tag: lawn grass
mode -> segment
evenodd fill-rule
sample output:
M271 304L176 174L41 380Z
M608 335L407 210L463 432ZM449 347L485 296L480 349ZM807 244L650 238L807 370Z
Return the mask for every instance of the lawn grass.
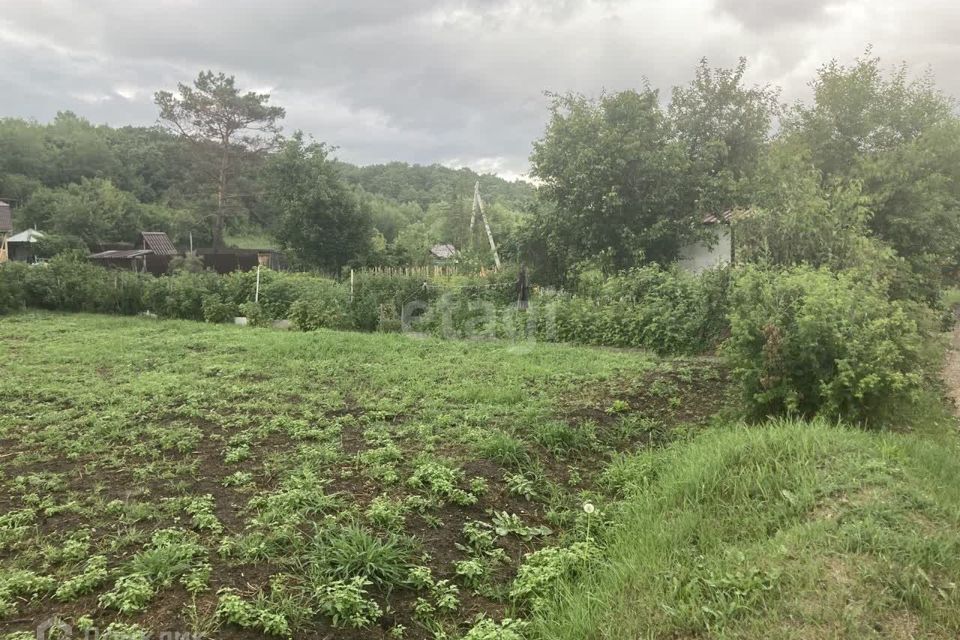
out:
M586 517L581 507L588 500L604 511L618 491L599 482L602 470L622 453L691 437L722 409L728 394L725 372L714 359L663 360L644 353L522 343L451 342L405 336L322 331L308 334L152 319L25 313L0 320L0 636L27 632L55 613L77 629L175 631L228 637L457 638L479 623L476 639L506 618L525 617L562 572L540 566L583 545L605 525L601 517Z
M617 516L618 526L607 535L605 560L563 584L557 597L539 609L534 636L553 639L714 637L719 638L955 638L960 636L960 483L957 438L953 420L934 411L924 433L869 433L819 421L811 423L784 421L760 427L721 427L672 448L633 455L607 470L608 481L622 488L625 499Z

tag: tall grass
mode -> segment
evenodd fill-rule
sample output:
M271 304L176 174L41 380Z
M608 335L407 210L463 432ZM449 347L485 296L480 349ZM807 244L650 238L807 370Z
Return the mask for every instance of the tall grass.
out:
M960 579L960 484L956 437L942 430L931 434L873 434L823 422L779 421L763 427L731 427L704 433L693 441L658 452L646 452L614 464L606 473L608 484L623 487L625 502L607 539L606 561L576 582L567 582L535 620L536 636L553 640L580 638L740 637L745 638L891 637L896 626L933 637L956 637L960 624L956 584Z

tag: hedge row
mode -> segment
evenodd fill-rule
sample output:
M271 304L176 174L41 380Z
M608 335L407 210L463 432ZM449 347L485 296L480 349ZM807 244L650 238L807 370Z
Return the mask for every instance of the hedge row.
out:
M207 272L185 272L157 278L103 268L67 258L58 258L43 266L29 267L11 262L0 269L0 311L29 307L58 310L132 314L148 311L161 317L221 322L243 314L255 325L288 318L300 330L326 328L380 331L414 330L450 337L511 337L607 346L647 348L663 353L693 353L712 349L724 335L729 274L723 270L698 277L654 266L632 270L607 281L602 291L592 298L554 292L536 292L524 312L517 311L517 272L508 270L483 275L438 277L425 281L422 277L371 273L358 274L352 286L314 275L261 271L259 304L253 303L257 277L253 271L220 276Z

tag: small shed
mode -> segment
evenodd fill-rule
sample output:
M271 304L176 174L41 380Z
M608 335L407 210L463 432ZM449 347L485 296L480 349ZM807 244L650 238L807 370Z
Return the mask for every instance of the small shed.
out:
M682 268L693 273L698 273L713 268L724 265L732 264L734 260L732 223L733 219L733 210L728 210L722 213L706 215L702 220L703 224L714 228L716 239L715 244L702 241L690 244L681 249L678 265Z
M19 261L32 262L36 261L36 243L41 239L45 237L43 233L34 229L29 229L8 237L6 241L8 252L8 258L13 261Z
M174 256L179 253L165 232L141 232L135 247L136 249L152 251L153 255L160 256Z
M139 237L133 249L113 249L98 252L90 255L88 259L99 265L106 267L133 271L139 273L149 273L156 276L163 275L168 271L171 259L179 253L165 232L141 232Z

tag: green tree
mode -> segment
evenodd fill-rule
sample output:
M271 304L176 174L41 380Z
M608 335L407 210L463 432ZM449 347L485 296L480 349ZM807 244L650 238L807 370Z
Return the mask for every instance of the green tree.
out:
M752 204L753 187L752 182L769 141L774 117L779 111L777 90L766 87L744 87L743 79L747 61L742 57L734 69L711 69L706 59L701 60L693 80L688 86L674 87L668 114L675 135L683 146L688 160L688 179L696 188L694 207L699 215L722 212L734 207Z
M352 191L341 179L335 164L328 159L329 149L325 144L305 143L302 133L298 132L282 145L279 151L270 157L264 170L264 184L270 204L276 209L274 234L288 250L305 265L339 272L342 267L351 261L361 259L370 249L373 236L373 229L369 216L360 208Z
M671 260L685 240L694 234L694 214L683 178L690 166L682 145L674 139L668 118L660 106L657 91L649 89L604 95L597 101L578 95L553 95L550 120L543 138L535 142L531 158L534 176L541 180L541 195L555 206L542 208L536 224L544 230L547 246L567 264L589 259L601 253L607 253L614 268L628 267L641 258L653 260Z
M814 99L811 105L797 105L784 123L785 136L800 140L808 149L825 185L846 181L859 181L871 212L868 228L877 237L890 244L927 286L932 297L944 272L955 267L960 246L960 123L954 111L955 103L938 90L930 73L911 79L905 64L885 74L878 58L870 57L869 53L848 67L834 61L822 67L813 83Z
M173 130L185 138L197 144L199 148L215 156L214 169L217 199L216 210L212 227L213 247L221 247L227 221L229 188L246 156L267 150L278 142L280 129L277 122L285 116L284 108L268 105L270 95L253 92L242 93L236 86L234 77L204 70L191 85L179 84L177 96L167 90L155 93L155 101L160 110L160 117Z
M145 217L143 205L131 194L119 190L108 180L82 178L80 182L63 188L52 189L44 187L36 190L25 206L16 213L21 224L65 236L80 237L91 249L101 242L110 241L132 242L142 227Z
M736 250L739 261L764 263L779 266L811 265L815 267L828 266L838 270L871 266L880 267L892 257L892 251L870 233L869 224L872 213L859 181L836 181L829 185L823 185L819 171L814 167L809 150L796 140L780 140L773 144L761 163L752 197L753 207L737 213L735 225Z

